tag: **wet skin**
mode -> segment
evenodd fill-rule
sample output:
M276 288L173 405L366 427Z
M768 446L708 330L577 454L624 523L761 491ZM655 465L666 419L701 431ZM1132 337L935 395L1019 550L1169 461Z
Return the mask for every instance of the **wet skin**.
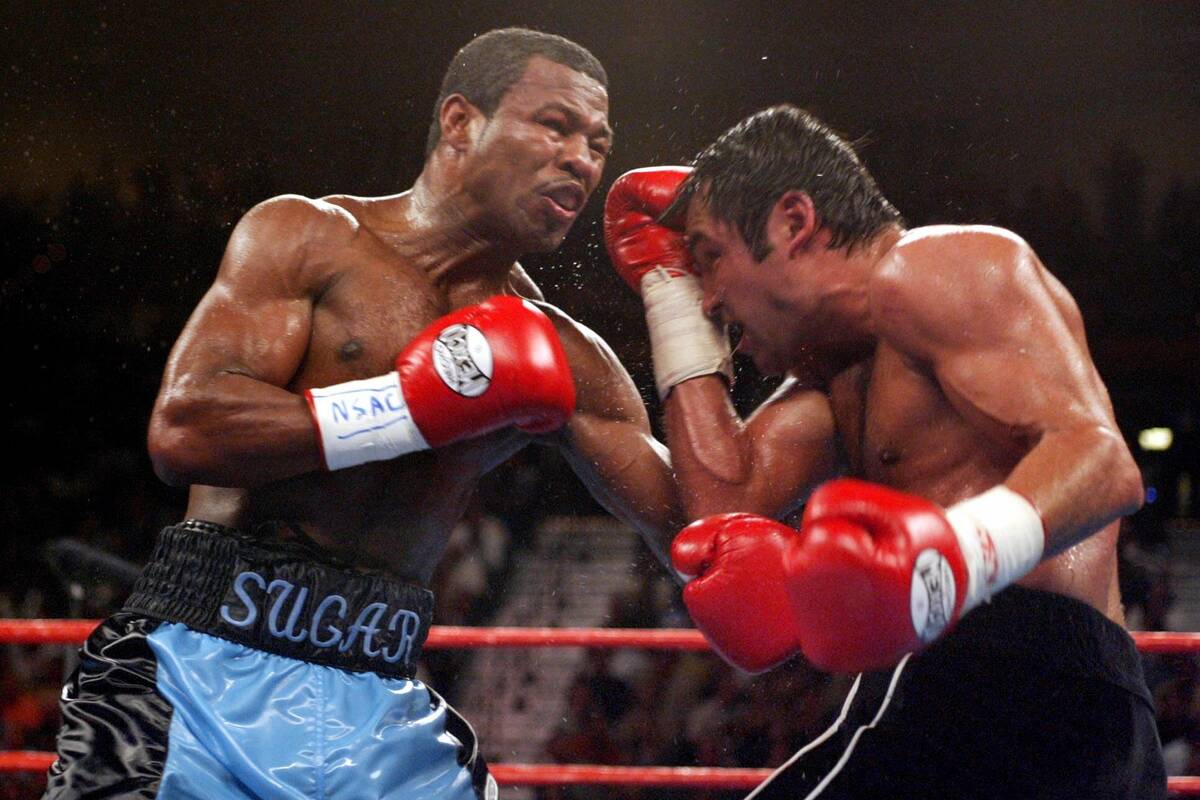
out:
M842 471L949 506L1002 482L1030 497L1048 525L1047 557L1021 584L1075 597L1123 623L1116 573L1116 515L1135 509L1140 493L1136 469L1116 429L1108 396L1088 356L1082 320L1074 300L1019 238L995 228L942 226L908 232L891 228L855 251L831 251L810 207L793 212L781 199L768 225L772 250L759 263L734 228L713 218L700 201L693 201L687 216L687 240L695 255L708 313L744 329L740 347L765 374L787 374L783 387L743 424L719 411L726 389L713 377L683 384L668 403L668 431L689 517L742 508L780 517L795 509L814 485ZM760 477L765 466L774 478Z
M324 471L302 390L388 373L398 352L427 325L448 312L505 292L540 301L540 293L516 262L519 254L557 249L599 181L611 141L606 90L592 78L536 56L490 117L456 94L441 106L442 139L413 190L390 198L276 198L248 212L232 236L215 285L201 302L172 352L151 424L150 451L160 474L170 482L192 484L187 514L270 537L303 538L347 562L426 584L480 477L534 439L512 428L446 447L334 472ZM563 341L577 389L577 411L565 428L540 440L557 448L603 504L646 534L657 552L681 522L665 450L653 440L637 389L609 349L593 333L543 302Z

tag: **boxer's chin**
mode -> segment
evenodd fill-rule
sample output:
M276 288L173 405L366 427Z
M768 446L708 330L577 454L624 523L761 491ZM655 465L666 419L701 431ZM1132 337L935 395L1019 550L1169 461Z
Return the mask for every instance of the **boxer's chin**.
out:
M559 248L564 240L569 229L565 230L546 234L544 234L531 244L527 252L536 253L549 253L553 252Z
M559 226L543 225L545 226L533 226L523 231L521 251L527 253L552 253L560 247L570 229L571 225Z

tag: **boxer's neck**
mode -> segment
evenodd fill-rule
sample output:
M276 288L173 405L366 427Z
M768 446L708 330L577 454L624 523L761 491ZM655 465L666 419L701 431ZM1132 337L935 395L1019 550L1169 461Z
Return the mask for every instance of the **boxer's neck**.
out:
M877 346L877 335L870 306L870 285L880 265L905 232L897 226L890 226L868 241L851 248L828 249L830 232L822 230L814 247L802 262L796 262L796 269L817 270L833 278L822 288L827 301L821 305L823 324L820 341L810 342L798 353L791 371L817 377L825 383L849 367L871 356ZM807 282L784 282L784 287L796 286L800 292L807 288ZM793 305L801 309L809 307L807 299L793 301Z
M517 245L489 227L488 216L460 192L439 191L422 175L410 190L396 198L396 204L389 212L402 234L395 243L396 248L410 263L426 272L433 283L450 283L462 281L494 282L498 291L520 255Z

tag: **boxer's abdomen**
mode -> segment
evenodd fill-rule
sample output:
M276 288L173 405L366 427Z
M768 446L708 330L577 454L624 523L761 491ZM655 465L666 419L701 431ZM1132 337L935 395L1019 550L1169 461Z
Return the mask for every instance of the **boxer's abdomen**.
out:
M193 487L186 516L211 521L264 537L300 535L340 559L367 568L386 572L398 578L427 585L454 525L461 516L481 476L528 442L530 437L511 429L457 445L337 472L313 473L250 490Z

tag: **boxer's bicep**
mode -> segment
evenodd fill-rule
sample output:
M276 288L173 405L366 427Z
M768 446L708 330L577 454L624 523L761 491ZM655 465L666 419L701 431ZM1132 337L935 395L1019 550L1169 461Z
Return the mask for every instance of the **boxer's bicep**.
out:
M170 354L150 423L148 445L157 471L167 482L246 486L257 480L284 477L316 468L318 454L305 398L284 388L293 378L306 353L310 338L314 300L319 290L318 278L305 262L314 211L308 200L271 200L247 214L231 236L215 282L198 305Z
M254 295L219 281L212 286L195 310L172 351L165 377L164 387L180 389L229 375L239 375L276 386L284 386L290 381L303 358L311 329L312 306L310 301L299 298Z
M970 250L953 254L960 258L937 261L911 279L891 286L890 313L881 326L888 342L930 371L950 405L983 437L1011 453L1016 465L1003 482L1031 500L1041 513L1048 532L1047 554L1066 547L1129 509L1136 496L1137 471L1112 418L1108 398L1077 329L1027 246L1009 249L985 241L982 256ZM954 281L938 280L937 272L947 261L954 265Z
M974 343L946 344L934 351L929 363L939 387L952 407L969 423L996 444L1018 450L1030 449L1047 432L1079 421L1080 406L1069 383L1052 366L1049 360L1032 352L1038 349L1037 342L1024 343L1020 337L985 345Z
M1017 333L989 348L975 345L948 348L933 364L947 398L966 419L994 441L1009 447L1018 461L1002 482L1031 501L1042 517L1047 535L1045 555L1061 552L1120 516L1132 512L1140 502L1140 476L1121 434L1107 411L1107 397L1083 372L1091 370L1086 354L1073 340L1044 331Z

